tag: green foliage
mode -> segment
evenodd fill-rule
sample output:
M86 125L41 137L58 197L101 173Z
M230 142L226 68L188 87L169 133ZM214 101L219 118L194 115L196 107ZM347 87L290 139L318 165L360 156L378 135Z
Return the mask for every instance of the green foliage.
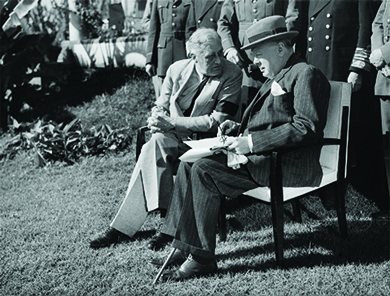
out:
M126 133L127 127L114 130L107 124L103 124L98 127L94 126L86 131L79 119L75 119L71 122L65 125L63 123L59 124L52 121L46 122L42 120L38 120L33 123L21 124L14 119L11 128L12 133L20 133L5 144L5 148L0 153L0 158L5 157L12 158L20 149L34 149L36 156L36 161L39 166L45 165L47 161L63 161L69 164L73 163L81 157L85 156L105 154L112 152L117 152L122 151L129 147L132 141L132 137Z
M97 38L103 34L102 27L103 24L101 12L97 8L97 3L90 2L84 3L84 1L77 4L77 13L80 18L83 29L86 35L85 38L90 39Z
M37 6L33 8L30 12L26 17L34 33L45 34L51 36L55 36L53 43L53 45L60 45L61 41L68 39L68 14L67 10L60 8L64 6L67 2L64 0L59 1L60 4L53 0L52 0L51 4L54 9L50 9L46 6L41 6L41 0L39 0Z

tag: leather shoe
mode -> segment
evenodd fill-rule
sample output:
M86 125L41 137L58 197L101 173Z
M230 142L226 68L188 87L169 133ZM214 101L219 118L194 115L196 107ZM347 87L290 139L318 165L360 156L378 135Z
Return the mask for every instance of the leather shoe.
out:
M174 253L168 262L166 266L167 267L176 265L180 265L185 261L187 257L181 250L177 249L176 249ZM152 264L158 266L162 266L166 260L164 256L164 258L155 258L149 261Z
M90 243L90 247L94 249L96 249L109 246L112 244L120 242L123 238L127 236L113 228L109 228L106 232L96 239L91 241Z
M173 238L172 236L163 233L159 233L152 237L148 244L148 248L155 251L159 250L165 247L168 243L172 242Z
M186 261L175 271L169 271L163 274L162 278L165 280L181 280L195 276L210 274L211 274L217 271L217 265L215 260L205 265L203 265L194 260L194 259L191 254L190 254Z

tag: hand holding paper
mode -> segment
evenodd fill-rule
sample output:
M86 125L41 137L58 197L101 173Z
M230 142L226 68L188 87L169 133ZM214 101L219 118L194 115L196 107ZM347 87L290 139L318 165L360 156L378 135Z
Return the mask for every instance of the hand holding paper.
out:
M230 145L240 138L234 137L228 137L225 144L223 144L218 137L212 138L195 141L185 141L185 144L189 145L192 148L182 155L179 159L185 162L194 162L201 158L213 155L221 152L227 154L228 158L228 166L234 168L232 169L237 169L241 164L245 164L248 160L245 155L239 155L231 151Z

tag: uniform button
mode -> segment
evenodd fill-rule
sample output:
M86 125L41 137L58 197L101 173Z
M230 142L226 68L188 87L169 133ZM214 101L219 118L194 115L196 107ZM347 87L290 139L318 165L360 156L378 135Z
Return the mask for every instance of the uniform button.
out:
M312 41L313 39L314 38L310 37L309 36L308 41Z
M389 41L389 36L385 36L385 39L384 37L385 42Z
M329 25L328 23L326 26L326 29L330 29L331 27L330 23Z
M201 20L196 21L200 24L201 22Z
M253 13L257 13L257 9L255 9L257 8L253 9Z
M331 36L327 35L326 34L325 39L329 40L331 38L329 37Z
M309 52L312 52L313 50L310 46L308 49Z
M175 27L177 25L174 23L172 23L172 27Z
M311 19L309 20L314 21L315 19L315 17L311 17Z
M255 23L259 20L255 19L254 18L253 23Z
M212 18L209 19L211 20L209 21L214 22L214 19Z
M331 18L331 14L329 12L326 16L327 18Z
M325 48L326 51L329 51L330 49L329 45L328 47L327 45Z
M309 31L313 31L313 27L309 27Z
M173 14L172 12L172 16L175 17L178 15L174 13Z
M252 0L252 3L256 3L258 1L256 0Z
M387 19L387 23L390 23L390 19Z
M175 8L178 6L174 5L171 7L175 9Z

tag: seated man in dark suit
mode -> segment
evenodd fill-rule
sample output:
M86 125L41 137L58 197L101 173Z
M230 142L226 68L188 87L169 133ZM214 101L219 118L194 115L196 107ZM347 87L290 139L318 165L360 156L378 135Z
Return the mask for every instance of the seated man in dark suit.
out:
M251 49L255 57L254 61L267 79L250 105L246 109L240 124L226 120L222 125L222 130L229 132L235 131L238 136L229 140L227 149L247 158L247 162L234 170L227 165L227 156L221 153L196 161L193 165L183 162L179 166L172 199L167 214L167 218L160 234L161 238L174 237L172 245L176 250L168 264L183 263L178 270L164 274L164 278L181 279L197 275L215 272L217 268L215 257L217 222L221 196L239 196L246 191L261 186L269 186L269 151L282 148L301 147L285 155L282 161L283 177L283 186L318 186L322 177L322 170L319 162L320 146L316 145L322 138L325 125L330 94L330 84L320 70L302 60L294 54L290 40L299 33L295 31L287 31L284 18L280 16L272 16L263 19L251 26L246 32L249 42L243 49ZM154 259L152 263L161 265L161 260Z
M191 58L178 61L169 67L162 88L161 93L152 110L151 116L148 120L150 129L153 134L150 140L144 145L131 177L126 196L116 216L112 222L107 232L90 242L90 247L95 248L106 247L121 240L122 235L131 237L140 229L146 219L148 212L158 209L167 209L173 190L173 176L176 172L181 154L190 148L181 141L196 133L199 138L217 136L218 123L228 119L233 119L238 109L240 102L240 89L242 73L239 67L221 57L222 46L219 35L212 29L200 28L192 35L187 44L187 48L190 53ZM155 248L152 241L149 248Z

